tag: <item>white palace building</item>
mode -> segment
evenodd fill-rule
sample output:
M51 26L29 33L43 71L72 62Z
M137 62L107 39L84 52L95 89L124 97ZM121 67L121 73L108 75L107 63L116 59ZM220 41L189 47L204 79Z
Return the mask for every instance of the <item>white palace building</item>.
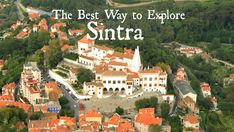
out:
M142 88L145 92L158 92L162 94L166 94L167 80L167 73L163 71L160 67L156 67L145 69L144 70L141 61L140 52L138 46L134 51L131 49L124 49L124 52L118 52L113 49L109 48L105 46L95 45L95 41L87 38L85 35L81 40L78 41L78 46L77 51L79 55L79 63L87 68L92 70L95 74L95 80L92 82L85 82L83 85L83 90L84 94L88 95L92 95L97 97L102 98L105 93L109 91L125 93L127 96L132 95L135 88L138 87Z

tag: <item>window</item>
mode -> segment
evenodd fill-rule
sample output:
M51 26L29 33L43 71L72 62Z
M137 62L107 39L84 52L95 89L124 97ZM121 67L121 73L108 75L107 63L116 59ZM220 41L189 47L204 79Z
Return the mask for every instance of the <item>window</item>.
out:
M122 83L120 82L122 81L118 80L118 84Z
M152 77L151 78L150 76L149 81L152 81Z
M145 76L144 80L147 81L147 78Z
M122 82L123 83L125 83L124 79Z
M111 84L111 81L108 81L108 84Z
M104 79L103 83L105 84L106 82Z
M152 87L152 84L149 84L149 87Z
M147 85L148 84L144 84L145 88Z
M114 79L113 84L116 84L116 81Z

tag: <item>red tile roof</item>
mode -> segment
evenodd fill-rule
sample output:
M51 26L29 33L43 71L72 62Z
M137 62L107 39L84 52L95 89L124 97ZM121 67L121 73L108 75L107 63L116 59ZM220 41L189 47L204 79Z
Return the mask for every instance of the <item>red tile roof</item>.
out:
M69 50L73 48L74 47L67 44L66 44L62 46L64 47L61 48L61 51L65 51Z
M211 91L210 85L207 83L204 82L200 84L200 86L202 90L202 91L206 91L207 92Z
M116 130L116 132L134 132L134 128L133 128L132 124L125 120L123 121L119 124L119 125Z
M156 117L155 119L154 115L155 117L154 112L154 108L144 108L139 110L139 114L137 116L136 114L135 121L135 122L140 123L145 125L149 125L154 124L161 125L162 121L162 118Z
M95 40L88 39L86 34L82 39L79 40L79 42L87 44L93 43L94 41Z
M40 14L38 13L29 13L28 15L30 20L38 20L36 19L40 18Z
M4 85L3 88L4 89L11 89L11 90L15 88L16 86L16 85L13 81L12 83Z
M119 122L121 118L120 115L119 116L116 112L110 119L108 123L108 124L115 125L119 125Z
M3 66L5 62L3 59L0 59L0 66Z
M99 113L94 110L91 110L85 114L85 117L98 117L102 118L102 114Z
M24 109L22 110L28 111L30 109L31 105L26 104L19 102L12 102L0 101L0 107L10 106L14 106Z
M195 124L199 122L199 121L197 116L193 114L189 114L185 116L184 119L184 120L190 122L188 123Z
M127 64L125 63L113 61L112 61L108 63L108 65L121 66L127 66Z
M230 74L230 78L234 79L234 73L232 74Z
M158 73L159 72L160 73L164 71L160 68L162 67L157 66L149 69L148 69L140 71L140 73Z

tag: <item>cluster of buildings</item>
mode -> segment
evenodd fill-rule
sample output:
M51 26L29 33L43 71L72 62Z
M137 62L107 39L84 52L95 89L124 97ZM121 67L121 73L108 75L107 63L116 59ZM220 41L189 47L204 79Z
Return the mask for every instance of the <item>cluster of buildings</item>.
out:
M0 96L0 108L3 107L9 106L13 106L18 107L26 111L26 112L30 112L32 107L30 106L32 105L22 103L18 101L15 100L15 93L16 85L14 82L12 83L7 84L2 87L2 94Z
M113 131L120 132L133 132L137 131L144 132L148 131L149 126L152 125L157 125L161 126L162 124L162 118L158 117L155 116L154 112L155 112L154 108L144 108L140 109L138 114L134 117L133 121L131 121L127 119L122 118L121 116L116 113L109 118L108 117L104 118L104 116L100 113L94 110L91 110L86 113L82 114L80 114L79 119L79 129L85 131L89 131L98 132L101 130L105 132Z
M36 12L29 12L28 15L28 19L35 23L31 26L33 27L27 26L25 26L25 24L18 20L17 22L11 25L10 29L14 31L16 31L20 26L23 27L15 37L15 38L19 39L23 39L27 37L32 33L37 32L40 30L48 31L50 33L50 37L52 38L56 38L56 37L60 39L61 40L68 40L68 37L76 37L82 35L84 32L84 30L73 29L69 29L66 31L60 29L63 28L65 29L67 25L65 22L58 21L58 22L51 24L53 25L48 25L47 20L43 18L41 20L41 16L40 13ZM11 35L9 34L11 33L7 33L4 38L5 38ZM53 19L53 17L50 18ZM36 22L39 21L38 23Z
M28 131L31 132L70 132L75 130L76 122L75 118L71 118L66 116L61 116L59 119L57 118L37 120L29 120L28 125Z
M47 112L52 112L59 113L61 107L59 104L58 100L61 95L61 91L58 87L56 82L46 82L44 85L43 82L41 80L41 72L39 68L37 66L36 62L29 62L25 64L24 63L22 74L21 72L20 86L21 100L26 103L29 103L34 106L34 111L38 111L41 110Z
M182 54L183 54L187 57L191 57L195 55L202 54L203 52L201 48L188 46L181 46L181 47L176 49L176 51L177 51Z
M177 72L174 78L173 85L179 98L178 105L177 105L181 110L186 111L186 109L188 109L188 113L184 115L186 116L181 117L181 119L184 129L183 127L183 131L189 131L187 130L196 131L200 131L199 121L199 117L197 114L199 113L199 109L196 103L197 101L197 94L193 89L191 86L184 68L180 68L176 70L178 71Z
M125 48L123 52L118 52L113 49L109 48L105 46L95 45L95 41L87 38L85 35L81 40L78 41L77 52L79 55L78 63L91 70L95 73L95 79L91 82L85 82L83 85L83 89L84 94L93 95L99 98L102 98L104 93L112 91L125 93L123 94L128 95L132 95L134 90L138 87L142 88L145 92L158 92L162 94L166 94L167 80L167 73L163 71L160 67L156 67L144 69L141 61L139 47L134 50Z
M204 98L210 98L210 99L213 104L213 110L217 110L217 106L218 106L217 100L215 96L212 97L211 90L211 88L209 84L205 82L204 82L200 84L201 91Z

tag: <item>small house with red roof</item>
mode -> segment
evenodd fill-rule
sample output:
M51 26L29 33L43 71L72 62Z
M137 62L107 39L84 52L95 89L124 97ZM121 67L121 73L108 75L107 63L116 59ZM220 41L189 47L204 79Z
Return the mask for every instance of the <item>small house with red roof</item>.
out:
M156 117L155 118L154 110L155 112L154 108L143 108L139 110L139 114L136 115L135 118L134 122L136 130L139 131L143 132L147 132L150 125L154 124L155 125L162 125L162 118Z
M100 127L102 123L102 114L98 112L95 111L95 110L92 110L88 111L88 112L84 114L80 114L79 117L79 122L81 131L82 130L97 132L98 132Z
M95 43L95 40L92 40L87 37L87 36L86 34L83 38L78 41L78 53L81 54L86 51L89 50L91 50L91 47L93 47Z
M1 71L5 63L5 60L1 59L0 60L0 71Z
M211 88L209 84L205 82L204 82L200 84L201 91L202 93L204 98L212 96L211 95Z
M80 30L72 29L68 29L68 34L71 36L78 36L83 35L84 31L85 30Z
M130 122L126 120L121 118L121 116L116 113L109 119L110 120L103 123L104 126L103 126L106 131L113 130L117 132L133 132L135 131L133 126Z
M193 114L188 114L186 115L182 118L183 127L184 126L186 128L199 129L199 117L197 115Z
M40 14L38 13L28 13L29 20L34 21L39 19L40 18Z

